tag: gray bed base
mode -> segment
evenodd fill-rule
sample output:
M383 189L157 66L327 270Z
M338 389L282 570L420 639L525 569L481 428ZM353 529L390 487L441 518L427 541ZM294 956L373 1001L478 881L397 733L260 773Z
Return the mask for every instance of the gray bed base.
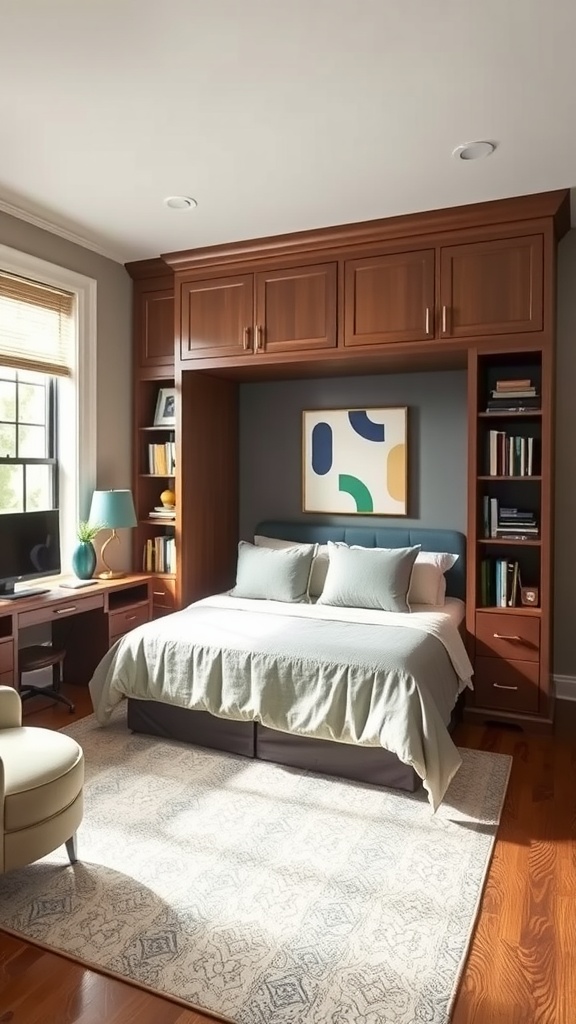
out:
M298 736L273 730L256 723L236 722L217 718L205 712L187 709L152 701L128 699L128 727L134 731L178 740L292 767L412 792L421 787L421 780L412 768L404 764L393 754L381 748L364 747ZM274 521L270 520L257 524L255 534L304 542L342 541L367 547L401 547L419 543L424 550L453 552L459 556L455 565L446 575L448 596L465 597L466 539L463 534L450 530L353 527L334 526L322 523ZM458 701L449 727L450 732L460 716L461 701Z
M127 725L132 731L176 740L297 768L381 786L413 792L421 785L421 781L412 768L400 762L395 755L381 748L363 747L283 733L254 723L239 722L216 718L208 713L145 700L128 699Z

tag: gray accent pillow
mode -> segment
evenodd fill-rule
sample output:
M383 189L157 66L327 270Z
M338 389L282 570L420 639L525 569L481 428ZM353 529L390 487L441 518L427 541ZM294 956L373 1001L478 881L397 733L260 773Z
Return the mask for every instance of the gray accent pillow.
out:
M328 541L330 561L323 591L318 600L318 604L366 608L394 612L410 612L407 598L413 568L420 546L404 548L364 548Z
M316 544L304 545L279 550L263 547L258 547L245 541L239 541L236 584L230 593L235 597L302 603L309 601L309 586L313 561L316 550Z

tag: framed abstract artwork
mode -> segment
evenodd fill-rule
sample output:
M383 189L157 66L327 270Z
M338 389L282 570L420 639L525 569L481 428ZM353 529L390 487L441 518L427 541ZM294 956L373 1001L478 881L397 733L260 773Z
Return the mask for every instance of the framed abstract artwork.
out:
M407 407L388 407L381 408L322 410L304 410L303 416L303 511L347 514L405 516L407 512Z

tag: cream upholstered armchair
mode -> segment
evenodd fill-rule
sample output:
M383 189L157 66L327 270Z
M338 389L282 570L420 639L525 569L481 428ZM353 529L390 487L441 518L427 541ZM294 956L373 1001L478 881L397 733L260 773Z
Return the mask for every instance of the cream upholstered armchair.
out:
M83 815L84 758L81 747L70 737L48 729L22 726L22 710L20 696L12 687L0 686L0 873L24 866L44 856L65 843L71 863L76 860L75 834Z

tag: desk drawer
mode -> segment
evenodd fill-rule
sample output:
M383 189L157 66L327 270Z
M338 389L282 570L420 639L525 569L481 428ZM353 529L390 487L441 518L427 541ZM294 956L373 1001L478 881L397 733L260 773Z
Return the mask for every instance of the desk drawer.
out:
M14 677L12 671L8 672L0 673L0 686L8 686L15 687Z
M169 578L162 578L154 577L152 580L152 596L154 612L161 612L174 611L176 606L176 596L175 592L176 586L176 580Z
M147 604L129 606L119 610L109 613L109 630L110 644L114 643L121 636L140 625L149 621L149 606Z
M474 689L474 702L477 707L490 708L528 713L537 713L539 704L539 664L527 661L508 661L498 658L481 658L476 658L473 681Z
M540 622L539 617L517 614L476 613L476 655L483 657L500 657L516 661L539 662L540 630Z
M42 606L28 612L22 611L17 612L19 629L36 624L41 624L65 618L71 615L75 615L104 607L104 599L103 594L95 594L81 599L65 600L57 602L51 601Z
M0 643L0 675L3 673L12 672L13 668L13 640L8 640Z

